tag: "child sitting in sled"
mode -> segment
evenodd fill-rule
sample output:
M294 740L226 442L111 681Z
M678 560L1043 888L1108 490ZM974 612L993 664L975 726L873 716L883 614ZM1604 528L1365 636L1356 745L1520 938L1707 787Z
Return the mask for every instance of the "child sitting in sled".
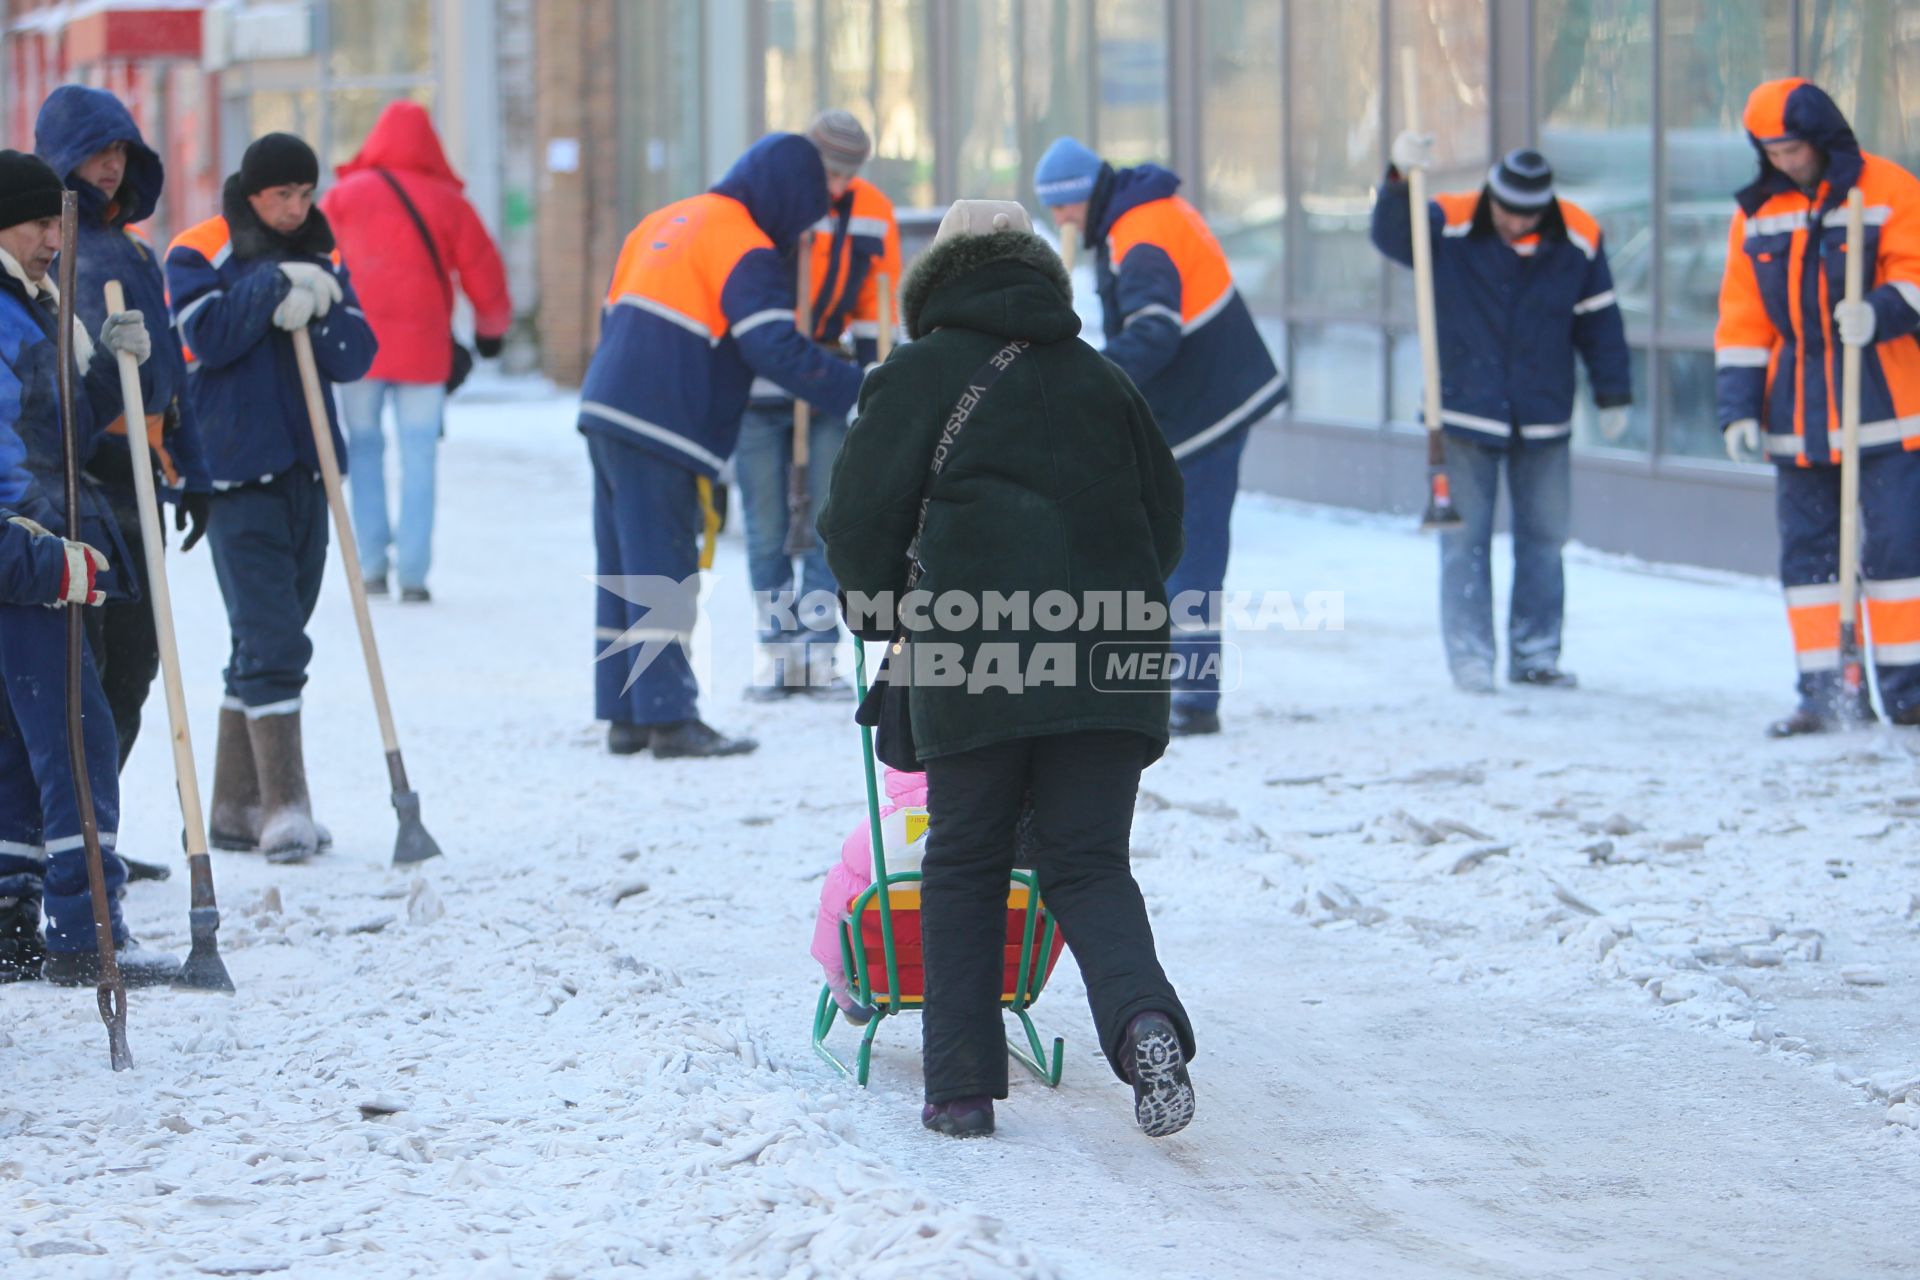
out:
M864 817L843 842L840 860L828 873L822 890L811 952L824 971L833 999L851 1023L862 1025L872 1013L852 996L838 933L839 922L846 916L848 904L873 881L873 863L869 823ZM925 773L908 773L886 767L883 780L886 797L879 810L888 874L920 870L928 830L927 787Z

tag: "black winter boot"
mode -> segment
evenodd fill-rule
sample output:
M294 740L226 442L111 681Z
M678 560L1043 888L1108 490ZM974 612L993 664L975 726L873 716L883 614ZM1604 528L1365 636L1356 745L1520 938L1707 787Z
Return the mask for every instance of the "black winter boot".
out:
M651 726L640 725L612 720L608 726L607 745L608 752L615 755L631 755L644 751L650 743L652 732Z
M312 816L303 755L300 711L249 718L247 728L260 787L261 821L258 847L272 863L293 863L308 860L319 850L319 833Z
M0 898L0 983L32 980L38 977L45 952L40 932L40 904L37 898L22 896Z
M972 1138L992 1135L995 1128L993 1098L986 1096L977 1096L924 1104L922 1114L923 1126L932 1131L954 1138Z
M1538 666L1526 668L1514 668L1509 670L1509 682L1513 684L1568 690L1577 688L1579 682L1574 674L1559 669L1555 666Z
M1169 1017L1156 1011L1138 1015L1129 1023L1120 1058L1134 1089L1136 1121L1149 1137L1165 1137L1182 1130L1192 1120L1196 1101L1177 1031Z
M1789 716L1771 723L1767 728L1767 737L1777 739L1828 733L1839 730L1844 726L1835 706L1820 699L1803 699L1799 706ZM1853 724L1866 725L1875 722L1877 718L1870 701L1863 695L1854 711Z
M129 988L157 986L172 982L180 972L181 962L171 955L147 948L131 937L116 949L116 962L125 985ZM96 985L99 979L99 961L97 952L91 950L77 953L47 952L41 968L41 976L52 985L71 987Z
M758 748L758 742L751 738L728 738L696 718L653 727L651 746L656 758L693 758L730 756L750 753Z

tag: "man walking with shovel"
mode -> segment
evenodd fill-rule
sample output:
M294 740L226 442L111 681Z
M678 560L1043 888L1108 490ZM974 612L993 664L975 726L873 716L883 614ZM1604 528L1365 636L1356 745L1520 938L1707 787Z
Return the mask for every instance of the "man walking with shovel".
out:
M343 450L330 384L360 379L371 365L377 346L343 266L334 259L334 238L314 199L320 169L314 152L298 137L274 132L252 142L223 190L223 214L182 232L168 250L166 275L176 324L190 356L189 387L215 489L207 534L233 637L219 724L209 830L215 848L259 850L275 861L303 861L325 843L325 832L313 822L302 747L301 709L312 645L304 630L319 595L328 544L328 506L292 334L307 328L324 387L328 426L336 453Z
M1761 162L1757 179L1737 194L1715 340L1719 419L1733 460L1758 454L1775 463L1782 580L1798 671L1799 706L1767 730L1775 738L1817 733L1874 717L1867 688L1842 688L1842 593L1861 592L1875 673L1887 716L1899 725L1920 725L1920 180L1890 160L1862 152L1845 117L1824 90L1802 79L1786 79L1759 85L1748 101L1743 121ZM1859 351L1858 513L1864 528L1859 583L1841 582L1843 347ZM1855 189L1863 194L1863 299L1845 302L1846 206Z

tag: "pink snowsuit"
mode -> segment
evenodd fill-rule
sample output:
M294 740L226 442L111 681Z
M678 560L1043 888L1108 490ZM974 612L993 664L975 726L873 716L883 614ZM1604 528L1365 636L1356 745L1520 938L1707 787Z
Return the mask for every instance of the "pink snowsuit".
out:
M837 1002L845 1008L852 1004L839 939L839 926L852 899L873 882L873 860L869 824L865 817L843 842L840 862L828 871L822 890L811 954L821 965ZM927 785L925 773L903 773L887 767L883 781L886 797L879 808L882 821L904 809L927 806ZM901 871L900 856L903 850L888 843L890 870Z

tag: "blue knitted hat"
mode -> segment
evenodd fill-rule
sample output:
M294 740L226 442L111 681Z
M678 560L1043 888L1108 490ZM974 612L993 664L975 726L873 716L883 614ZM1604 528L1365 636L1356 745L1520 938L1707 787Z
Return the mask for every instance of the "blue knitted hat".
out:
M1097 155L1076 139L1063 136L1052 143L1041 158L1035 172L1035 190L1040 202L1050 208L1078 203L1091 198L1103 162Z

